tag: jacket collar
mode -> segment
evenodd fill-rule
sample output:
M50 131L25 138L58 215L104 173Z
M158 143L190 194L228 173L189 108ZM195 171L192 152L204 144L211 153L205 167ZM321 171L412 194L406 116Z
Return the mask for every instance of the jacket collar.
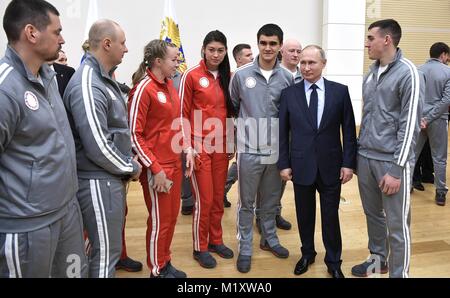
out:
M403 58L402 50L399 48L397 48L397 51L394 57L394 60L390 63L389 63L388 67L385 72L389 71L399 60ZM380 61L378 60L372 64L370 68L370 71L373 73L377 73L378 69L380 65Z
M18 54L12 47L8 45L5 54L6 59L12 64L13 68L26 78L31 82L40 84L40 82L28 68ZM45 86L51 81L56 74L56 72L52 70L48 64L44 63L39 70L39 74Z
M102 77L109 80L115 81L113 78L113 74L114 72L117 68L117 66L113 67L108 74L108 72L107 72L99 62L95 56L87 52L85 60L83 62L88 64L101 74Z
M157 78L151 71L149 68L147 68L146 73L150 79L156 83L159 86L166 89L170 82L170 80L164 79L164 82L160 82Z

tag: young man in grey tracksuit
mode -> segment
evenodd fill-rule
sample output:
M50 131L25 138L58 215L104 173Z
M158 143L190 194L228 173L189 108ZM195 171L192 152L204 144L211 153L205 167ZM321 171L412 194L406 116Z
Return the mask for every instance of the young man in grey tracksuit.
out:
M446 201L446 196L448 189L446 184L446 180L448 125L448 108L450 104L450 69L447 65L449 57L449 46L441 42L437 42L430 47L430 59L423 65L419 67L426 77L426 87L423 111L421 121L421 129L415 150L416 161L417 160L427 139L429 140L435 175L434 183L436 190L435 202L439 205L444 206Z
M0 61L0 277L29 278L62 277L87 277L87 264L84 248L82 218L76 195L78 187L74 141L55 78L56 73L50 69L47 62L56 59L64 40L60 34L61 28L58 11L50 4L41 0L12 0L5 11L4 22L8 43L5 55Z
M276 232L275 218L281 194L281 180L276 163L278 159L278 127L279 99L282 89L294 84L292 75L285 69L281 67L277 59L277 54L283 43L283 33L280 27L274 24L266 24L259 30L257 36L259 51L259 55L254 61L236 70L230 82L230 94L238 115L237 126L237 155L239 187L238 224L239 255L237 262L237 269L244 273L250 271L251 263L253 234L252 230L255 200L258 194L260 200L259 211L261 222L261 234L260 249L271 251L276 257L287 258L289 254L288 250L280 245Z
M129 179L138 179L141 169L140 165L132 156L131 140L127 118L127 107L118 85L112 77L113 72L127 51L124 32L116 23L109 20L100 20L93 24L89 33L90 52L67 86L64 96L64 103L67 109L76 145L79 185L78 197L83 215L84 224L91 247L88 252L90 277L114 277L116 264L120 257L122 245L122 229L124 221L125 208L126 186Z
M404 58L401 51L397 46L401 37L401 28L394 19L379 20L369 26L366 45L370 59L376 60L363 80L363 112L360 129L358 149L357 166L358 184L363 207L366 216L369 241L368 246L371 256L368 260L352 268L352 275L364 277L374 273L390 273L390 277L408 277L411 245L410 234L410 191L411 171L410 166L414 161L415 142L419 131L419 120L424 91L424 78L410 61ZM389 255L389 265L386 261Z

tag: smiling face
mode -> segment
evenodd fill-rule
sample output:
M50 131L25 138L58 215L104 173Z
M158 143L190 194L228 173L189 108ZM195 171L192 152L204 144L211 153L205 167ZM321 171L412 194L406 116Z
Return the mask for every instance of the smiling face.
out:
M278 53L280 50L282 45L276 35L271 36L261 35L258 41L258 47L260 55L260 59L266 63L268 64L272 64L276 61Z
M368 32L367 37L365 44L365 48L366 47L368 51L368 55L371 60L377 60L381 59L386 47L388 44L389 35L383 34L379 27L373 27L375 28L371 28Z
M315 48L311 47L306 47L302 52L300 59L300 68L303 78L312 83L316 82L322 77L322 72L326 65L326 61L322 58L319 50Z
M170 47L167 47L166 53L163 59L159 58L156 58L160 60L160 64L161 72L165 78L172 78L175 73L179 64L178 60L179 58L179 52L178 48L169 46Z

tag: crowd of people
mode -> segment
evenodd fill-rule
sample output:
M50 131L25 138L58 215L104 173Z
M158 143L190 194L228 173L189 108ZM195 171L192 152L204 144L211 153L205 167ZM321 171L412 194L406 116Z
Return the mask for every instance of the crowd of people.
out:
M114 277L117 269L140 272L143 264L128 257L125 243L126 195L130 181L139 181L148 212L146 236L147 265L152 278L186 278L187 274L171 263L171 246L179 212L192 215L192 256L202 267L210 269L217 267L215 255L227 259L236 258L236 269L242 273L250 272L252 263L254 217L260 236L259 247L279 258L289 258L289 250L280 243L276 228L289 230L293 225L281 216L281 201L287 181L293 182L302 256L293 270L294 275L304 274L315 261L316 252L314 243L316 196L319 192L323 241L326 252L324 261L332 278L342 278L342 245L339 212L341 186L357 175L359 192L367 222L369 258L351 269L352 276L366 277L376 273L402 278L408 278L411 252L410 213L410 194L413 188L412 172L425 142L429 141L435 176L436 204L444 207L448 189L446 183L448 113L450 102L450 49L445 43L437 42L430 47L430 59L418 68L403 55L399 45L402 35L401 25L393 19L379 20L369 25L365 45L373 63L363 80L363 109L358 139L350 94L347 86L327 79L322 75L327 63L326 52L318 45L301 46L297 39L284 39L283 30L276 24L264 24L256 33L258 53L255 57L249 44L237 44L232 51L238 69L231 73L226 36L219 30L211 31L204 37L199 64L179 73L179 48L172 43L157 39L147 42L130 87L116 81L114 73L127 51L126 33L117 22L105 19L96 21L89 30L89 39L82 44L85 54L77 70L68 66L62 47L64 41L58 9L44 0L11 0L5 11L2 22L9 43L0 62L0 244L0 277ZM226 193L238 181L237 230L238 247L235 251L224 242L221 222L225 208L231 206Z

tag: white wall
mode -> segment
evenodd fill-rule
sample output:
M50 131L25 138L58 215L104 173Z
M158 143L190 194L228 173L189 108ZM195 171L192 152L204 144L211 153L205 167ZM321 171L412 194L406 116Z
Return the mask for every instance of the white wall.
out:
M312 0L231 0L216 2L208 0L174 0L181 34L181 38L188 65L194 65L200 60L200 50L204 36L210 31L218 29L227 35L232 69L236 68L231 51L235 44L244 42L252 45L253 50L257 53L256 42L256 33L261 26L270 22L277 23L283 29L286 38L290 37L299 39L303 45L314 43L320 45L322 38L322 1ZM129 51L117 71L118 80L129 83L132 74L142 59L142 51L145 44L152 39L159 38L161 21L163 14L164 0L98 0L100 17L115 20L123 27L126 33ZM49 0L60 11L63 28L62 33L67 43L62 48L68 53L69 65L76 67L82 55L81 48L85 27L89 0ZM0 54L6 45L6 38L2 29L0 32ZM0 13L2 17L9 0L0 0Z

